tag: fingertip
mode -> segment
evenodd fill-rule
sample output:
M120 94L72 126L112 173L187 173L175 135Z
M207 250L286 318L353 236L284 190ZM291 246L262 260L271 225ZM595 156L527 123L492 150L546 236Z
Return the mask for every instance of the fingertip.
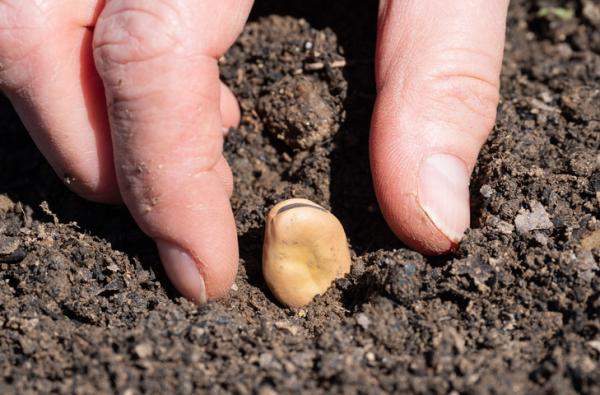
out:
M484 0L448 3L440 0L425 2L381 2L376 60L377 97L371 128L371 165L376 193L385 218L396 235L409 246L429 255L439 255L456 249L470 223L469 190L469 179L480 149L492 128L496 116L499 76L502 60L508 0L490 2Z
M235 279L236 270L229 270L237 267L237 256L234 262L224 262L229 259L223 255L224 261L204 261L195 254L174 242L157 239L156 243L164 270L171 283L183 297L195 303L201 305L213 300L224 297L227 293Z
M72 187L67 185L68 188L82 198L91 202L110 205L119 205L123 203L121 196L118 191L112 191L114 190L106 191L100 191L92 190L94 191L83 190L76 187Z
M237 100L235 96L227 86L221 81L220 98L220 109L222 120L222 125L225 131L231 128L238 128L241 118L239 105Z
M218 161L215 165L214 169L222 183L225 191L230 199L232 195L234 187L234 183L232 174L231 169L229 165L223 156L221 156Z
M207 300L214 300L222 298L226 296L235 280L237 273L239 254L236 240L229 240L229 237L223 237L226 242L221 245L210 245L205 243L196 247L198 250L194 254L198 268L205 282ZM235 225L231 230L235 235Z
M119 204L121 200L114 167L112 146L102 83L95 70L91 49L92 33L85 28L58 30L56 39L46 45L38 45L21 61L29 63L28 67L7 67L18 72L7 74L1 83L4 94L8 97L35 143L66 187L83 198L100 203ZM57 25L66 26L68 21L61 19ZM5 54L0 54L0 61L4 61Z
M457 138L451 139L453 134L451 130L438 130L434 136L447 135L453 144L446 144L442 147L429 145L432 139L427 138L427 133L414 134L407 132L421 126L409 121L413 119L409 114L391 118L388 111L383 110L389 101L384 92L379 96L373 118L370 146L370 159L375 192L384 217L392 230L407 246L427 255L440 255L456 250L470 222L469 191L470 169L475 160L478 147L471 147L467 150L460 149L466 143Z
M395 191L383 190L380 183L376 185L376 190L380 206L385 219L391 229L398 238L409 247L429 256L442 255L457 249L459 242L451 240L436 226L419 202L418 196L413 193L403 193L397 190Z

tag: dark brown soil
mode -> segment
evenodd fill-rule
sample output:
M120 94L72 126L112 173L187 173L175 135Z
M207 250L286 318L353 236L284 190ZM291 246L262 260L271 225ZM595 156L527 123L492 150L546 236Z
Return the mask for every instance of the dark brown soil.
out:
M497 126L484 149L472 180L473 226L456 255L430 259L403 247L386 228L372 192L367 153L369 120L374 98L372 57L375 37L376 3L367 1L337 8L332 1L259 1L244 33L221 61L222 77L240 98L244 116L239 129L230 131L225 148L237 182L232 201L237 220L242 258L238 277L228 299L199 308L177 296L165 279L152 243L138 230L124 209L90 204L65 190L33 145L6 100L0 107L0 394L66 393L97 394L283 393L600 393L600 163L600 10L595 0L558 2L521 0L512 2ZM353 273L303 310L293 312L278 305L266 289L259 270L265 211L278 200L292 196L306 197L328 207L342 220L353 248Z

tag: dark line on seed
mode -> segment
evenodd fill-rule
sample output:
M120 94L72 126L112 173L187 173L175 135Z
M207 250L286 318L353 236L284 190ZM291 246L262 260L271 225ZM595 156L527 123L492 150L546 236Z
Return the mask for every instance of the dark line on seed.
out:
M293 203L282 207L278 210L276 215L278 215L283 212L287 211L291 209L303 207L309 207L317 209L325 212L329 211L319 206L303 203Z

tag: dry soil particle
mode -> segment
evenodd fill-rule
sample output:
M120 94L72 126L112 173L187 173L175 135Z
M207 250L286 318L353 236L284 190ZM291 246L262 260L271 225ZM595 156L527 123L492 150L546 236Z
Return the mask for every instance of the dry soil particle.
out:
M224 149L237 181L232 201L240 234L241 268L230 298L199 308L176 296L166 282L152 244L139 232L123 209L98 206L80 200L65 190L24 134L22 125L5 101L0 111L0 394L13 393L260 393L600 393L600 252L598 248L600 109L600 32L597 22L597 5L592 1L512 1L497 126L483 151L472 181L473 225L456 256L428 259L401 246L385 227L371 189L367 153L369 119L374 97L372 61L376 13L376 2L358 2L351 8L312 1L258 2L252 22L221 61L223 79L239 97L243 114L240 128L230 132ZM307 197L332 210L343 221L353 249L352 273L302 311L281 308L269 294L259 273L264 215L272 203L291 196ZM305 110L308 118L321 114L310 126L300 122ZM294 17L256 19L273 13L290 14Z

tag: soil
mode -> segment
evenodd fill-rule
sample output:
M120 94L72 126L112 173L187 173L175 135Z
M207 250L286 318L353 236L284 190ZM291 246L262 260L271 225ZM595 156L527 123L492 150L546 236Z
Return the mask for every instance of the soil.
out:
M497 123L472 178L472 227L455 255L429 259L404 247L389 231L379 211L371 186L367 146L370 114L375 95L372 75L377 3L366 1L343 7L315 0L259 1L243 34L221 60L222 77L240 99L243 114L241 126L228 134L225 150L237 183L232 200L238 226L241 255L239 274L228 298L199 308L178 296L168 284L151 241L141 233L123 208L91 204L68 192L37 151L7 100L0 107L0 394L65 393L84 394L301 393L600 393L600 158L600 9L596 1L512 1ZM293 196L306 197L332 210L343 223L352 246L353 272L304 309L290 310L279 305L266 288L259 269L265 212L280 199Z

